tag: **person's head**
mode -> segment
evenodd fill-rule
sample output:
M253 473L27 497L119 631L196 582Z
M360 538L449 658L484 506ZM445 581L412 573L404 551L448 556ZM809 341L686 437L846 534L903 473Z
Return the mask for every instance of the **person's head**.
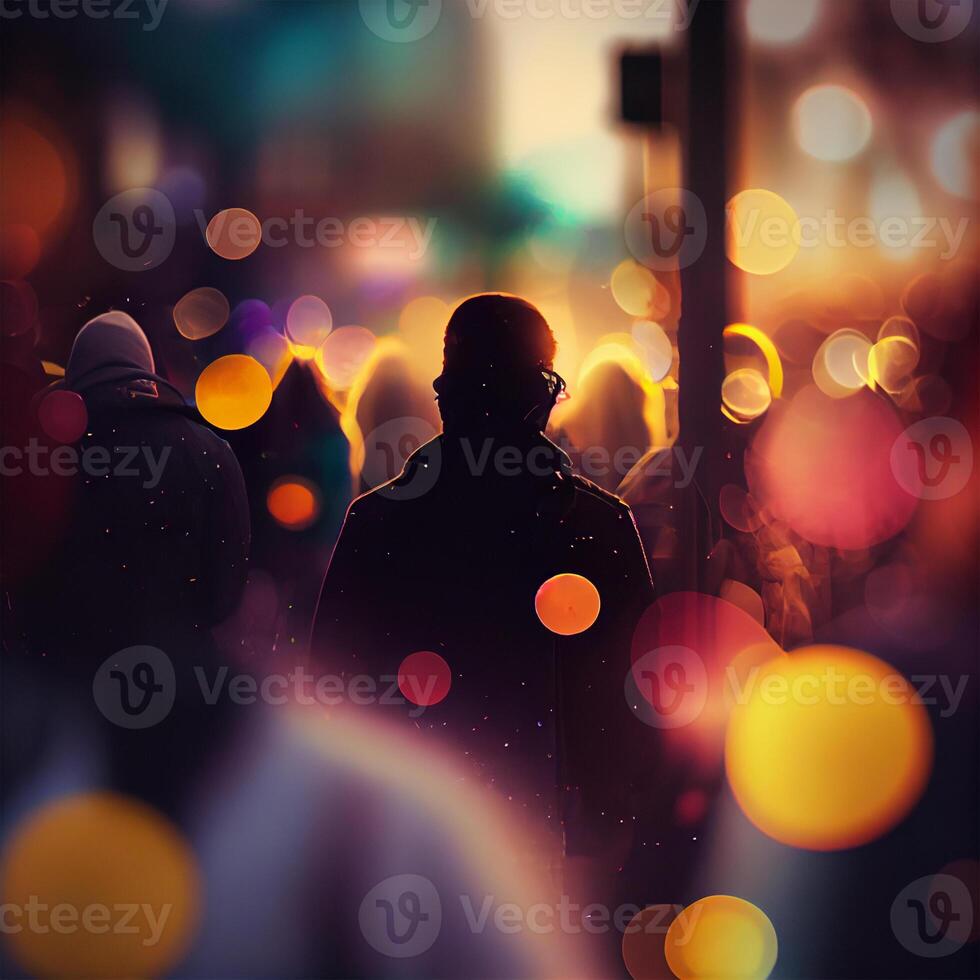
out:
M155 371L154 358L145 333L132 317L121 311L111 311L88 321L75 338L66 368L65 382L69 389L80 392L105 382L139 374L153 375Z
M467 299L456 308L449 321L445 337L443 372L434 384L443 421L447 430L509 431L523 428L542 430L565 382L552 370L557 346L547 321L532 304L515 296L503 294L482 294Z

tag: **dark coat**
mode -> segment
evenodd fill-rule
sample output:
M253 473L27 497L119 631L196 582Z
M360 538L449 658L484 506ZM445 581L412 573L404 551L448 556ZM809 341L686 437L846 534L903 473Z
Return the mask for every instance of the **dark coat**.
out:
M495 455L506 440L462 440L443 435L417 450L397 479L353 501L323 585L313 633L313 652L328 669L377 680L396 674L403 657L423 649L441 654L453 672L449 696L411 722L441 738L472 766L473 777L493 784L519 807L571 829L618 821L628 809L630 738L645 727L631 715L624 693L633 625L653 597L649 572L629 508L615 496L570 473L567 457L542 436L516 443L523 464L494 465ZM535 616L535 593L546 580L560 573L582 574L598 588L603 606L596 624L577 637L556 637ZM412 718L413 704L381 709Z
M86 664L87 668L129 645L144 644L161 647L172 656L189 656L191 649L206 647L208 630L233 611L244 587L250 534L247 496L239 464L227 443L195 418L178 394L160 379L150 377L97 386L83 393L90 424L74 448L81 459L95 459L72 476L49 475L47 479L72 481L70 527L34 591L40 607L34 620L35 650Z

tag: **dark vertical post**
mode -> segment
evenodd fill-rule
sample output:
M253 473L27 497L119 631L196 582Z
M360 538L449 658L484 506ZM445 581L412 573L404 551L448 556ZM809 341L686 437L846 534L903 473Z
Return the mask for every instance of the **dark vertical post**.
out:
M678 494L682 579L686 589L706 591L707 558L715 542L718 519L718 494L722 482L726 451L719 394L724 374L722 335L728 312L725 210L734 134L730 130L728 101L735 86L728 46L727 28L731 18L729 0L701 0L690 25L687 49L687 109L684 142L685 187L702 202L707 218L707 239L701 258L681 271L682 312L679 330L679 390L680 443L689 458L701 449L695 486Z

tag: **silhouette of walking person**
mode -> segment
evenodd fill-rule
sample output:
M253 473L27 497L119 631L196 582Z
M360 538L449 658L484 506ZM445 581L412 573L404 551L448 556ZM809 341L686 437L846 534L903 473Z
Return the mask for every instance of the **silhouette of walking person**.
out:
M400 713L407 714L418 728L435 734L470 763L474 778L490 783L517 807L564 830L566 852L590 847L589 842L618 833L630 793L628 741L645 727L633 718L623 694L633 625L654 596L649 571L629 508L616 497L571 472L568 457L542 434L565 382L552 370L557 343L538 309L513 295L485 294L466 299L452 314L446 331L443 374L434 382L444 431L409 457L400 476L353 501L325 577L313 628L312 649L320 664L349 678L365 675L376 682L379 702L406 656L422 651L437 653L452 675L446 698L422 710L402 674ZM597 588L602 606L594 623L580 635L556 636L536 616L535 598L543 583L565 572L583 576Z

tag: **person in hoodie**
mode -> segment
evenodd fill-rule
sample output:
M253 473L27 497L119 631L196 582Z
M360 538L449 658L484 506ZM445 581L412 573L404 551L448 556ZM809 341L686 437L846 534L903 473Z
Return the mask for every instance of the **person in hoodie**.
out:
M565 382L552 370L557 346L548 324L536 308L513 295L485 294L466 299L453 313L446 329L443 373L434 383L444 431L410 456L400 476L353 501L324 579L311 640L314 657L350 680L366 674L383 694L405 658L422 650L439 654L452 675L447 696L429 707L413 704L412 692L393 708L379 702L378 709L405 715L413 726L432 733L470 766L470 778L494 785L514 807L558 830L566 854L588 852L597 842L608 843L630 820L631 775L627 758L644 726L632 716L623 693L633 626L653 597L650 574L629 508L618 498L571 472L569 459L542 434ZM536 616L535 597L544 582L564 572L589 578L599 592L602 608L595 623L581 635L564 637L550 632Z
M44 480L65 482L70 488L67 531L46 563L43 574L31 583L27 628L30 653L40 683L55 690L103 731L117 788L140 794L168 810L179 805L183 786L206 734L222 728L221 711L205 703L195 679L194 667L211 670L216 655L211 630L236 608L245 585L250 534L246 489L237 460L226 442L204 425L176 388L156 373L152 351L144 331L129 315L115 310L87 322L76 336L63 380L38 394L34 406L43 420L43 400L68 391L81 398L88 424L73 447L74 466L51 467ZM133 714L132 732L118 726L118 711L104 724L92 696L95 672L111 658L135 646L156 648L173 664L173 683L161 655L150 654L144 667L121 661L103 696L113 696ZM176 698L174 707L163 723L141 729L137 709L150 710L156 696Z

